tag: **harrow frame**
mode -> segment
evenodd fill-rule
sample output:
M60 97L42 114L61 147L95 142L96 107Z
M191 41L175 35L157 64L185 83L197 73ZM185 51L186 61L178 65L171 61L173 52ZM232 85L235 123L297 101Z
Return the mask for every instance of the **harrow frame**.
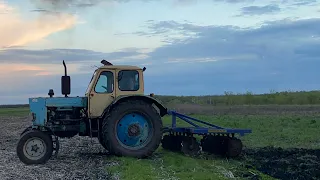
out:
M175 151L181 151L186 154L195 154L199 153L199 147L202 146L202 150L216 154L225 155L229 157L236 157L241 153L242 149L242 144L241 140L235 137L235 134L239 134L241 136L252 133L252 129L243 129L227 128L215 125L196 118L191 117L174 111L168 111L168 115L171 115L172 118L171 127L164 127L163 134L164 132L164 137L162 143L162 147L165 149ZM182 120L193 126L187 127L177 127L177 118ZM201 145L197 142L195 137L192 135L199 135L204 137L201 141ZM197 124L195 122L202 124L202 126ZM203 126L207 125L208 127Z
M171 127L165 127L164 132L175 133L185 133L189 134L206 135L213 133L226 134L240 134L238 135L243 136L246 134L252 133L252 129L242 129L226 128L215 125L186 115L173 111L168 111L168 115L171 115L172 119ZM177 118L178 118L184 121L193 126L194 127L177 127ZM211 127L202 127L198 125L193 122L191 121L193 121L210 126Z

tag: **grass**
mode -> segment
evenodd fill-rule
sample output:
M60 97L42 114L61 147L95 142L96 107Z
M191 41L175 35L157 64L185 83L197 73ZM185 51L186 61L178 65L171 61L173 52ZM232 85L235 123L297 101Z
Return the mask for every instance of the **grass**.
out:
M189 157L178 153L168 152L160 147L152 157L148 159L138 160L133 158L121 157L108 157L110 161L119 163L116 166L111 166L106 170L115 176L117 176L124 180L144 179L148 180L159 179L192 179L197 180L224 179L228 179L228 172L232 172L235 177L242 177L244 173L248 173L249 170L244 167L244 162L237 160L229 160L218 157L207 155L196 158ZM320 148L320 141L317 136L320 128L320 116L283 116L278 115L266 116L259 115L245 116L226 116L228 115L218 116L194 115L192 116L224 127L239 128L245 128L252 129L253 133L245 136L241 138L245 146L249 148L256 147L274 146L286 148L297 147ZM0 108L0 116L26 116L30 110L25 106L24 108ZM253 169L249 169L254 173L261 175L262 179L273 179L272 177L263 174ZM169 125L171 121L170 117L164 117L163 121L165 125ZM182 126L187 125L179 120L177 125Z
M111 159L120 162L119 166L114 166L108 169L112 173L120 173L121 179L151 179L149 180L158 179L199 179L203 180L210 179L225 179L216 166L218 164L224 163L222 162L216 162L212 160L197 159L166 151L161 148L159 148L152 158L148 159L139 160L132 158L113 158ZM226 164L228 162L223 162Z
M120 172L121 179L136 179L132 177L143 179L193 179L197 180L214 179L228 179L225 174L230 171L236 176L241 177L244 172L249 172L243 166L243 162L236 160L228 160L218 157L210 156L206 156L202 158L193 158L182 155L178 153L174 153L164 150L160 147L151 159L135 160L128 158L116 158L112 160L119 161L120 165L112 167L111 172ZM320 148L320 142L317 136L320 126L320 117L310 117L272 116L225 116L215 117L196 115L194 117L226 127L241 128L247 128L252 129L253 133L245 136L241 138L246 147L260 147L271 146L287 148L301 147ZM254 173L262 175L262 179L274 179L251 169ZM165 124L170 124L170 118L166 116L163 120ZM180 127L186 124L178 122Z
M139 160L134 158L126 157L118 158L120 157L111 157L110 160L112 161L116 161L120 164L116 166L110 166L108 169L109 173L110 173L115 176L119 174L122 180L123 179L128 179L137 180L141 179L150 180L157 176L156 171L154 171L154 169L153 164L151 160Z
M192 104L196 104L217 106L226 105L268 105L272 104L272 105L276 104L285 105L301 105L320 104L320 91L290 91L276 92L271 89L270 93L262 94L253 94L252 92L240 93L226 92L222 95L216 95L194 96L162 96L158 95L156 97L166 104L185 104L183 103Z
M15 108L13 107L11 108L0 108L0 116L14 116L16 117L27 116L29 112L29 108L27 107L19 107Z
M148 179L152 180L159 179L182 179L205 180L223 180L233 176L242 176L246 170L243 163L239 161L229 160L207 156L206 158L197 158L185 156L181 154L171 152L164 150L160 147L156 152L152 158L148 159L139 160L132 158L121 158L117 157L109 159L119 163L119 165L110 167L106 170L113 174L117 174L120 178L124 180L139 179ZM251 170L253 172L261 175L264 179L268 180L273 178L258 172L259 171Z

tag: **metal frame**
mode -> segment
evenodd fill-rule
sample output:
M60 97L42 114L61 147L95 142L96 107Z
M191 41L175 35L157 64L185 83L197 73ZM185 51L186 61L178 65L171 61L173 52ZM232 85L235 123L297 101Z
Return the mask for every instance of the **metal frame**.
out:
M168 111L168 115L172 115L172 122L171 127L168 127L164 128L164 132L179 133L186 133L193 134L204 135L212 133L227 134L240 134L238 135L243 136L246 134L252 133L252 129L240 129L226 128L215 125L195 118L178 113L174 111ZM182 120L193 126L194 127L177 127L177 117ZM210 127L200 127L202 126L196 124L195 122L197 122L208 126Z

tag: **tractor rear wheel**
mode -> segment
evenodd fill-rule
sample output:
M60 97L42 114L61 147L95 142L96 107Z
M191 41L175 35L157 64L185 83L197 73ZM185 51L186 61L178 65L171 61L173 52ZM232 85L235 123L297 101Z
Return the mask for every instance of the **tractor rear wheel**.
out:
M126 156L140 158L144 158L150 156L159 146L161 142L162 136L162 128L163 126L161 118L157 111L156 111L152 105L143 101L135 100L137 101L126 101L119 104L108 114L104 120L102 129L102 133L105 144L110 153L119 156Z
M32 164L43 164L47 162L51 157L53 152L53 143L52 139L50 135L44 132L37 130L31 130L23 133L19 141L16 149L18 158L25 164L29 165Z
M103 138L102 132L98 138L98 140L102 147L108 151L107 147Z

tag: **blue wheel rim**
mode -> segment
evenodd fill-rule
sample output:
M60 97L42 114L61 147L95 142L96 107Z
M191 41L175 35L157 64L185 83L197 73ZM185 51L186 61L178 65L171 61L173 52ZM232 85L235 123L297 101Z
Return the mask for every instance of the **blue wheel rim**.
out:
M117 139L123 147L125 147L129 149L139 149L145 146L149 143L153 134L152 128L153 130L152 123L146 117L140 114L136 113L131 113L122 117L118 122L116 126L116 129Z

